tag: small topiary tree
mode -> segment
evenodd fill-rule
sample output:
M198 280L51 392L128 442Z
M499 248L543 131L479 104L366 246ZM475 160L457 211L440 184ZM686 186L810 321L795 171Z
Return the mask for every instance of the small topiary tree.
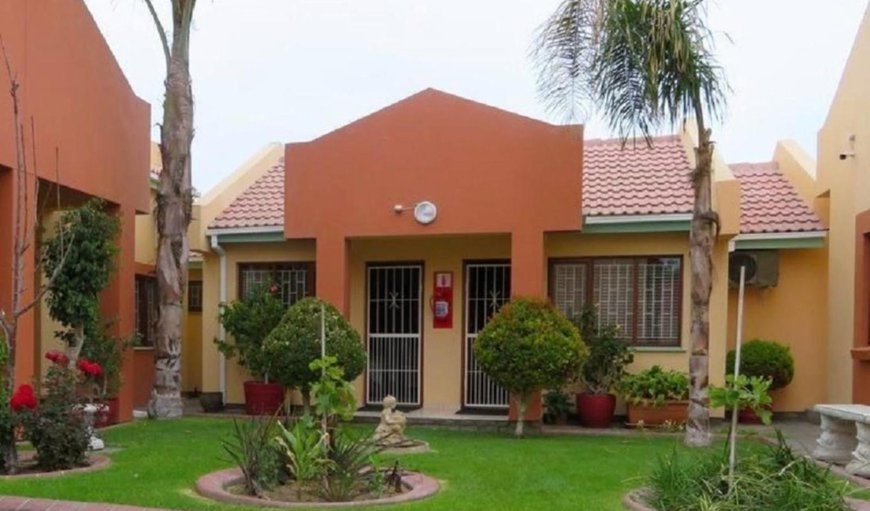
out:
M289 308L279 324L267 337L264 344L264 355L271 361L273 378L288 388L298 388L302 395L305 413L310 411L312 385L320 379L320 371L311 368L311 363L321 357L321 306L325 312L326 355L336 358L337 366L343 369L346 381L352 381L360 375L364 369L366 361L366 355L360 336L335 307L317 298L306 298L299 301Z
M105 203L98 199L92 199L80 207L64 213L56 227L56 235L47 241L44 247L45 274L54 276L48 295L48 304L50 316L62 324L66 329L58 334L67 343L69 359L77 359L86 337L86 331L97 328L99 322L99 295L107 286L115 266L115 258L118 251L116 240L120 227L119 219L105 211ZM69 243L70 238L76 242Z
M771 379L770 391L785 387L792 381L794 374L794 361L788 347L773 341L757 339L753 339L742 345L740 373L749 377L759 377ZM733 374L735 352L732 350L727 353L726 364L726 374Z
M543 388L557 388L577 374L587 356L588 352L576 327L550 303L539 299L519 298L508 303L495 315L479 333L474 345L474 352L478 363L485 373L516 397L518 405L518 419L515 433L518 438L524 435L524 418L532 394Z

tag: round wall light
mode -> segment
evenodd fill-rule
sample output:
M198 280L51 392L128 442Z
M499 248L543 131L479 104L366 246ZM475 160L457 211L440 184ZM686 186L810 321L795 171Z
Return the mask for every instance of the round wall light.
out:
M437 218L437 208L434 203L427 201L417 203L414 209L414 219L421 224L426 225L431 223Z

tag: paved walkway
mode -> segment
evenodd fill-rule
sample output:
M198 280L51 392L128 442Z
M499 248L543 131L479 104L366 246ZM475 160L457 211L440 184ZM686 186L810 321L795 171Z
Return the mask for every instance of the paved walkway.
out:
M92 503L65 501L8 496L0 496L0 510L5 511L165 511L152 508L148 508L113 504L99 503Z

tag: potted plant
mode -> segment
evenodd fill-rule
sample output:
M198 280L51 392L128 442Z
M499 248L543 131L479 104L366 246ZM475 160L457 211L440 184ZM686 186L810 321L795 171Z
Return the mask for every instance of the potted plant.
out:
M250 415L273 414L282 406L284 398L284 387L279 383L269 381L272 365L270 357L264 354L263 344L267 336L280 322L286 311L286 307L278 294L277 285L263 285L252 289L250 293L240 299L220 307L219 320L231 337L231 341L215 341L220 351L228 358L237 358L239 365L247 369L254 379L244 382L245 403L246 413Z
M770 383L769 390L774 391L785 387L792 381L794 374L794 360L789 347L773 341L758 339L754 339L747 342L742 346L741 357L740 374L750 377L758 377L768 379ZM740 422L757 424L762 422L760 417L755 413L751 407L746 407L739 410L739 418ZM731 349L726 356L726 375L733 375L735 351Z
M568 395L560 389L553 389L547 391L544 395L544 405L545 409L543 417L544 422L549 424L562 425L567 424L567 415L571 407L570 399Z
M687 419L689 382L686 374L672 370L666 370L657 365L636 374L626 375L620 385L620 391L627 402L628 416L628 424L650 426L685 423Z
M587 307L575 320L583 341L589 349L589 357L577 376L585 391L576 394L576 407L581 426L596 428L604 428L610 425L614 415L616 399L612 391L620 382L625 375L625 368L634 361L629 345L618 337L618 328L614 326L599 326L595 308Z

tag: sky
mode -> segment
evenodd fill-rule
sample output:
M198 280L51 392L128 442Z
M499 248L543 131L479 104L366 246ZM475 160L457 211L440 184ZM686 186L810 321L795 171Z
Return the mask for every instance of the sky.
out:
M535 75L528 53L535 29L557 6L561 0L199 0L195 14L191 62L196 107L192 181L200 192L207 191L267 143L310 140L423 89L431 87L552 123L563 120L547 114L535 91ZM777 139L796 139L811 156L816 155L816 135L825 118L868 0L710 0L709 21L717 39L716 52L731 85L726 118L713 126L713 137L727 162L770 160ZM152 139L158 140L165 67L159 41L143 0L85 0L137 95L152 104ZM611 136L601 118L585 118L587 138ZM167 21L169 0L153 0Z

